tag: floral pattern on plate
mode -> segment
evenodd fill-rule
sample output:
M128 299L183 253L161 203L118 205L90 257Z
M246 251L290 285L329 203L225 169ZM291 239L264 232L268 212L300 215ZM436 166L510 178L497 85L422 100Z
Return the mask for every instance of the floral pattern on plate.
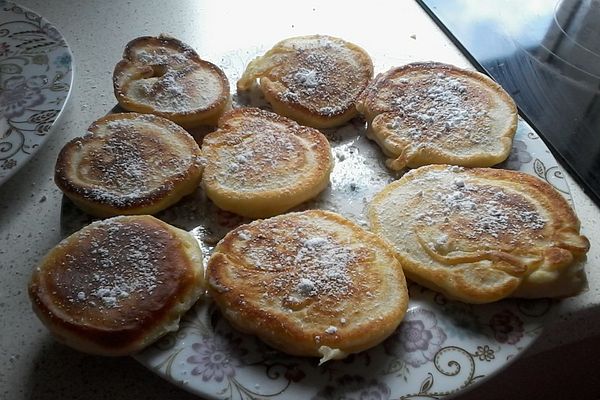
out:
M204 297L183 320L178 332L169 335L137 356L138 360L156 372L180 386L206 397L224 399L304 398L311 399L356 399L441 398L480 381L506 364L536 338L549 314L550 306L533 316L524 313L530 306L522 307L523 301L509 300L487 305L477 306L445 301L439 304L440 295L415 284L410 284L411 304L406 317L396 332L381 344L364 352L318 366L317 360L288 356L270 348L254 337L239 333L226 322L210 299ZM444 310L460 308L461 319L484 320L470 336L456 335L450 332L470 329L471 325L456 327L454 315Z
M397 331L381 344L367 351L319 366L317 360L287 356L271 349L255 338L238 333L226 323L209 299L202 299L182 323L179 331L138 355L138 360L163 377L203 397L244 399L293 398L320 399L436 399L449 395L481 381L507 364L509 360L522 352L539 334L551 312L553 303L546 300L524 301L508 300L486 305L471 305L447 300L443 295L411 283L409 311ZM357 119L337 129L324 131L331 143L335 161L330 187L317 198L298 208L322 208L336 211L366 226L363 210L374 194L398 176L385 169L380 149L365 137L365 124ZM199 189L195 195L158 215L162 219L190 231L197 237L207 258L216 243L231 229L248 221L235 215L217 210ZM551 171L559 171L558 165L542 142L524 122L520 121L510 158L501 167L524 171L546 180L568 197L567 187L562 176ZM260 99L259 94L246 97Z
M63 109L69 94L72 82L72 56L69 48L59 31L47 21L35 13L13 3L0 0L0 184L5 181L27 162L45 141L51 128Z
M168 335L136 356L137 360L154 372L177 385L204 398L221 399L371 399L439 399L482 381L508 364L510 360L521 353L536 339L552 312L554 302L549 300L507 300L485 305L473 305L449 300L439 294L411 282L409 310L402 324L387 340L372 349L318 366L318 359L292 357L274 350L256 338L236 331L225 320L209 298L203 297L184 317L177 332ZM315 199L302 205L298 209L320 208L335 211L365 226L364 207L376 193L399 176L386 169L380 148L367 139L365 121L355 119L341 127L323 131L331 142L335 163L329 187ZM200 242L206 261L217 242L230 230L250 220L217 209L200 189L176 205L158 214L160 219L191 232ZM543 142L526 123L520 120L510 158L499 167L523 171L546 180L569 199L568 188L557 164ZM229 53L221 58L221 64L232 83L258 49ZM63 234L71 233L92 220L65 198L61 220ZM268 107L259 92L234 97L234 106L250 105Z

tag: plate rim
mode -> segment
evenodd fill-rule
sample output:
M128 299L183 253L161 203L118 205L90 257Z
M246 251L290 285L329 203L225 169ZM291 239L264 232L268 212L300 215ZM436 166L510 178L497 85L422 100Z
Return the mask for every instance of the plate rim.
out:
M42 15L31 9L13 1L4 0L0 0L0 6L4 7L11 5L21 8L23 11L40 17L43 22L53 28L60 36L65 45L63 48L70 56L69 66L66 75L67 79L62 79L63 83L68 83L69 87L59 110L47 131L39 140L35 142L36 146L31 149L30 153L25 155L21 149L11 156L1 161L5 162L11 160L17 160L16 166L8 169L5 174L0 174L0 186L7 182L16 174L23 169L23 167L31 161L40 150L47 143L49 138L61 120L72 94L75 74L75 60L73 52L70 45L61 31L55 24Z

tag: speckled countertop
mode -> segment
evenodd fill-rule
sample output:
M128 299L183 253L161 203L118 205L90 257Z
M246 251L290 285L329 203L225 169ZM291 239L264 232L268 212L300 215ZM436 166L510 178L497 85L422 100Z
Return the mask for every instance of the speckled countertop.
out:
M120 58L124 44L136 36L168 33L190 44L209 60L211 54L242 48L250 49L258 43L269 46L279 39L272 32L285 32L287 36L316 33L334 33L380 54L389 51L388 58L396 64L425 59L433 59L462 66L469 64L414 2L398 1L383 10L362 3L330 2L326 5L309 1L294 4L250 2L205 2L190 0L169 3L155 0L129 1L21 0L20 4L44 16L62 32L71 47L75 61L75 77L71 96L61 118L51 131L47 142L31 161L0 188L0 399L131 399L196 398L162 380L130 358L109 359L81 354L55 343L31 310L25 287L33 267L47 251L61 240L59 225L62 194L53 183L52 172L59 149L71 138L82 134L93 120L109 112L115 104L111 81L113 66ZM592 246L586 266L590 289L581 295L561 302L556 322L547 328L540 339L520 362L521 366L537 362L534 353L551 352L566 344L592 340L600 334L600 270L596 268L600 260L600 211L573 181L567 177L577 212L583 224L582 232L590 239ZM502 376L481 386L498 387L510 378L510 367ZM477 398L494 398L487 390L476 388Z

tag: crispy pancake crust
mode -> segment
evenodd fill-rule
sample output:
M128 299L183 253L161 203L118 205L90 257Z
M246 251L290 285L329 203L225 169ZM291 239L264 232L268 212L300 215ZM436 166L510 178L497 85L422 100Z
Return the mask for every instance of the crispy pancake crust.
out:
M79 207L89 214L102 217L124 214L153 214L179 201L183 196L193 192L199 184L202 175L201 154L199 147L191 135L173 122L157 116L132 113L108 115L94 122L85 136L73 139L65 145L59 154L55 170L55 181L58 187Z
M285 214L265 220L258 220L231 231L217 246L207 265L207 276L209 292L227 319L239 330L256 335L271 346L289 354L305 356L323 356L322 362L364 350L381 342L397 328L407 309L408 293L402 269L392 250L384 241L337 214L319 210Z
M60 341L78 350L99 355L119 356L137 352L166 333L177 329L181 315L195 303L204 289L202 254L197 242L190 234L150 216L122 216L93 223L67 238L49 252L34 271L29 286L29 293L33 308L40 319L56 337Z
M203 125L215 125L220 115L230 106L230 94L229 83L225 74L219 67L200 58L192 48L177 39L162 35L158 37L139 37L129 42L124 51L122 60L117 63L113 75L114 92L119 103L125 110L158 115L171 120L187 128Z
M357 101L357 108L365 117L369 124L368 136L378 144L389 159L385 162L390 169L400 170L406 167L413 168L429 164L447 164L474 167L488 167L504 161L510 152L518 120L517 110L513 100L499 85L483 74L440 63L429 62L410 64L392 69L377 76Z
M525 173L498 169L480 168L468 169L455 166L433 165L419 168L406 174L400 179L390 184L374 197L368 208L368 216L373 232L388 240L396 250L408 278L450 297L470 303L492 302L507 297L562 297L576 294L584 288L586 281L578 263L589 249L589 240L579 234L579 221L565 199L546 182Z
M206 163L202 184L208 196L219 208L252 218L267 217L279 214L316 196L327 187L333 163L329 143L326 137L316 129L302 126L291 120L273 113L255 108L239 108L226 113L219 121L219 129L207 135L204 139L202 147Z
M285 39L277 44L263 56L257 58L250 63L237 85L238 90L248 90L253 86L257 78L260 80L260 88L276 113L293 119L304 125L320 128L327 128L340 125L357 115L355 101L373 76L373 66L370 57L362 48L338 38L320 35L313 35Z

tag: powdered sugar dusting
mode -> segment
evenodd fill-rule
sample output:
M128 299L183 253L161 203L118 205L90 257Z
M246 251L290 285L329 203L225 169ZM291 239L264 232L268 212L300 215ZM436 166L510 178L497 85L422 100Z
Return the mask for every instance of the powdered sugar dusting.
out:
M310 161L305 159L307 152L303 140L288 129L264 119L247 118L243 122L243 126L238 127L233 131L215 137L207 136L203 144L204 153L209 160L206 175L207 179L214 179L222 186L242 191L257 191L281 187L286 180L296 181L301 171L295 167ZM316 143L321 146L326 143Z
M489 129L490 123L485 103L480 101L473 96L464 80L459 77L455 77L445 72L431 72L423 76L413 76L411 85L406 77L397 80L398 88L397 96L392 99L392 107L397 113L396 117L388 124L388 128L395 130L399 128L408 131L408 136L414 139L430 140L437 138L448 138L453 135L459 133L476 144L486 139L484 133Z
M304 86L308 88L313 88L319 85L320 81L318 76L316 70L312 69L300 68L294 75L294 80L300 85Z
M133 66L124 69L121 73L122 80L120 91L132 102L150 107L155 111L165 113L187 114L207 111L223 98L228 90L224 85L222 76L212 68L203 63L196 53L189 47L163 36L158 44L152 39L136 43L133 47L128 46L126 57L130 64L146 67L150 66L151 70L142 76L133 71Z
M297 291L304 297L313 296L317 294L317 288L314 281L308 278L300 278L299 282L297 286Z
M289 227L273 225L269 227L269 238L253 238L244 251L244 257L253 265L260 270L279 272L268 285L267 292L273 292L284 298L284 303L290 305L299 304L311 297L324 296L335 297L343 295L352 290L352 274L349 269L353 263L357 262L359 256L355 249L349 247L325 232L318 233L313 228L300 226Z
M123 223L113 219L96 223L80 234L79 249L70 252L63 268L71 274L66 284L70 292L69 301L84 308L90 306L101 311L105 309L118 308L133 295L140 300L151 296L156 288L163 283L162 272L159 267L165 258L164 252L166 245L161 238L162 233L137 222Z
M187 143L182 146L166 145L166 140L173 142L180 140L174 133L166 133L172 136L164 139L154 131L160 129L147 120L147 116L141 116L135 120L127 119L107 121L104 127L100 127L98 133L91 133L82 139L80 149L81 155L77 173L82 182L82 194L89 198L119 206L126 206L135 202L158 188L170 179L184 173L191 167L200 163L199 156L189 152Z
M158 79L140 81L140 87L143 94L143 98L151 99L152 103L159 107L160 111L176 112L179 110L185 110L190 108L192 103L192 99L186 91L185 87L176 77L175 71L170 70Z
M279 134L269 131L265 131L257 134L231 149L231 153L235 154L228 165L227 174L234 174L243 179L247 179L249 175L253 175L262 174L266 168L271 170L280 165L286 165L290 160L294 158L298 150L298 145L292 135Z
M294 264L296 268L292 271L289 277L281 277L275 284L288 285L287 279L291 279L296 290L291 295L302 299L307 297L320 295L333 296L344 294L349 291L351 284L351 278L347 268L355 257L351 249L345 247L333 239L326 237L312 237L302 241L300 246L294 258Z
M139 80L132 83L127 94L138 102L150 105L161 112L184 113L208 108L218 100L223 90L218 76L213 75L212 71L207 71L193 64L176 68L168 68L163 76Z
M286 89L278 95L284 101L299 104L308 108L312 111L326 117L339 115L344 113L353 106L357 97L364 88L370 78L370 70L359 62L356 55L348 48L340 42L324 36L310 38L310 40L290 41L295 52L289 54L281 68L284 74L279 78Z
M131 236L128 243L118 245L119 230L124 229L112 226L108 230L108 236L101 242L92 239L92 254L97 252L98 256L92 260L97 262L102 268L113 271L119 268L112 276L110 272L93 274L91 284L96 287L89 295L98 298L105 306L114 307L119 306L119 299L128 298L131 292L143 292L151 294L159 282L157 278L158 269L156 265L159 261L156 257L156 246L145 238L138 236ZM131 267L134 271L122 270L119 267L121 263L126 263L125 268ZM108 248L114 254L109 254ZM119 248L115 254L115 247Z
M519 195L501 187L488 185L481 183L473 184L459 173L447 169L439 171L431 171L426 175L413 181L411 185L419 185L419 181L426 180L434 183L431 192L432 198L439 206L431 207L414 215L418 221L431 225L459 218L466 224L462 229L463 234L472 239L487 237L499 238L502 234L511 236L511 240L519 240L519 236L525 229L531 231L538 231L544 228L547 220L539 214L535 208Z
M329 327L325 329L325 333L329 334L333 334L337 333L337 327L333 326L329 326Z
M137 49L134 53L133 59L147 65L158 65L181 64L189 62L193 54L190 50L183 51L178 51L162 47L156 48L145 48Z

